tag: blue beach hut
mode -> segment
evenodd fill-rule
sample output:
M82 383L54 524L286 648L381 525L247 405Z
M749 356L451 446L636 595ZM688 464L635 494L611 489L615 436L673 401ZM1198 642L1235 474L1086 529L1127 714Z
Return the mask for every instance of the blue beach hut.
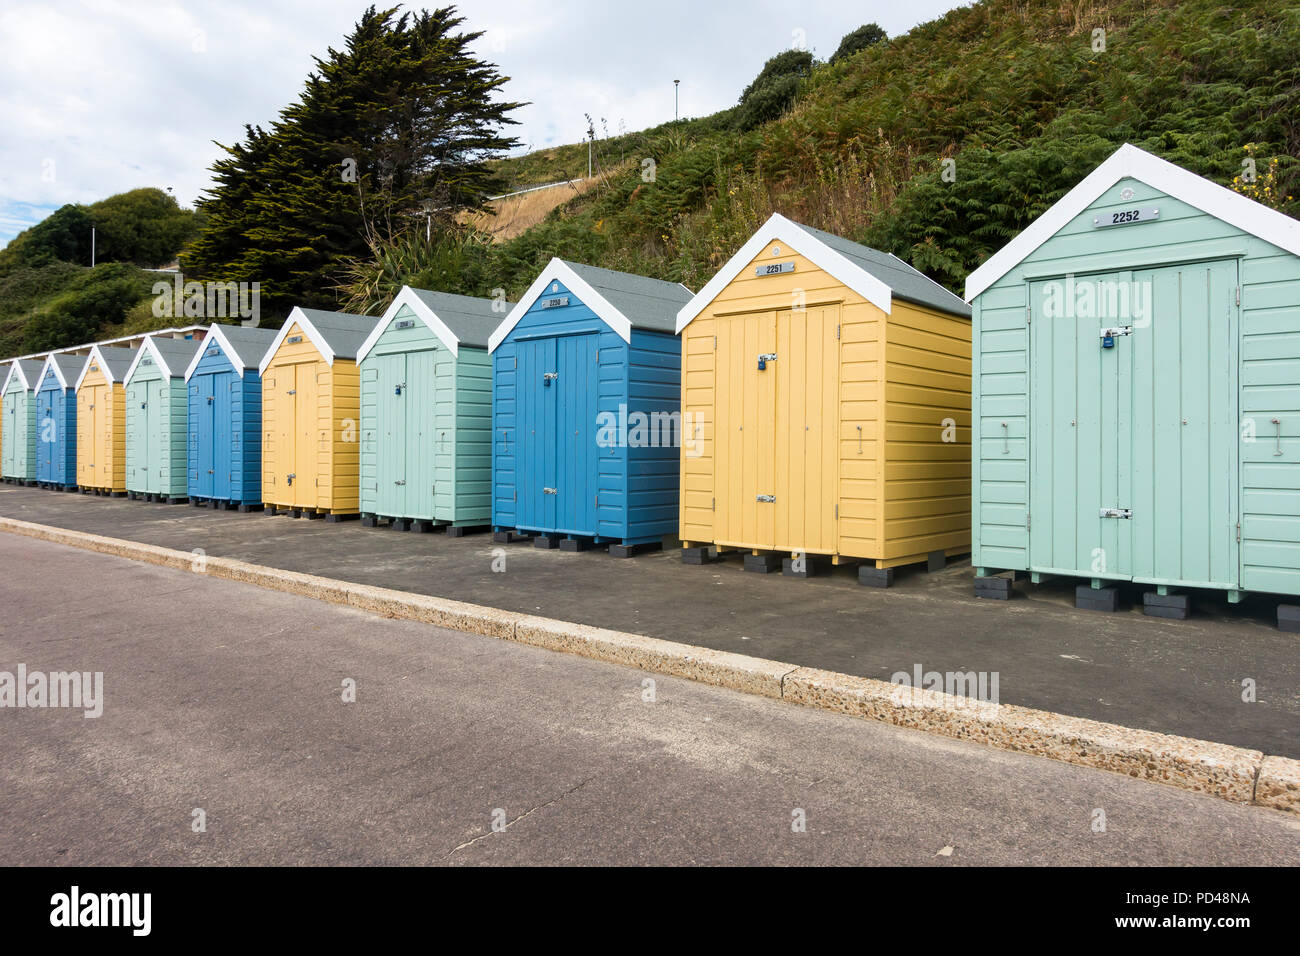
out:
M261 508L261 471L262 385L258 366L277 336L277 330L213 324L202 348L194 356L185 374L188 408L188 466L187 491L192 504L227 510L233 508L245 512Z
M680 437L681 349L675 330L676 314L693 296L679 284L553 259L489 339L493 371L493 525L499 539L509 540L511 530L537 536L536 546L580 550L591 544L608 544L612 556L627 557L677 533Z
M72 491L76 489L76 425L77 405L75 391L76 380L85 361L84 357L65 353L53 353L47 357L39 375L36 396L36 482L43 488Z

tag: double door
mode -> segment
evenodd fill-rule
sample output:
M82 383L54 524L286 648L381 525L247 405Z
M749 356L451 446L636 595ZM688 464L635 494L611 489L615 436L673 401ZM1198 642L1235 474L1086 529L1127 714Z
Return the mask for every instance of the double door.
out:
M221 500L230 500L233 462L233 430L231 392L237 383L231 373L205 373L193 375L189 384L189 404L193 417L190 423L193 458L189 463L191 487L197 497Z
M839 377L838 305L794 310L768 311L732 316L718 321L715 415L716 538L719 545L756 549L829 554L837 552Z
M1030 284L1030 563L1033 570L1156 584L1235 588L1239 582L1237 262L1228 260L1035 282Z
M376 356L373 363L376 370L375 511L382 516L435 519L435 498L439 466L452 460L453 423L447 421L439 430L435 368L439 349Z
M599 449L596 444L599 385L598 334L580 334L520 341L518 345L518 496L517 527L538 531L589 536L598 534L597 504L601 451L610 456L610 449Z

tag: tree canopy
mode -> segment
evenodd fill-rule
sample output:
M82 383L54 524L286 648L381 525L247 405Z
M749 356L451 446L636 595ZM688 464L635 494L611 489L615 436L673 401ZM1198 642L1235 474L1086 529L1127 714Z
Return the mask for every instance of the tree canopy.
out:
M367 254L374 240L399 236L417 223L422 232L427 216L446 224L461 210L480 207L498 182L487 161L518 143L503 132L518 105L498 95L507 79L468 50L481 33L456 32L463 22L452 7L412 14L370 7L339 51L332 49L317 62L298 101L285 108L269 129L248 125L244 141L228 147L213 167L214 186L200 202L207 219L200 235L183 259L184 270L202 278L260 282L263 309L282 315L295 305L333 307L340 272L349 260Z

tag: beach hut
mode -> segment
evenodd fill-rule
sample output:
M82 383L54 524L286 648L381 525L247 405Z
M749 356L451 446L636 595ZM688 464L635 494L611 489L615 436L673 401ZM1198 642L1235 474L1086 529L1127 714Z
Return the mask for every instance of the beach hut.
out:
M896 567L925 561L933 569L970 548L970 324L967 304L896 257L774 214L678 315L683 351L682 404L688 443L680 462L683 493L679 518L684 561L702 563L711 548L743 552L745 569L767 573L783 566L790 575L806 576L820 565L857 562L860 584L889 587Z
M507 540L512 530L537 536L537 546L579 550L592 543L609 544L609 554L626 557L641 549L659 546L664 536L676 534L680 406L680 344L673 332L676 313L692 294L678 284L552 259L488 341L493 361L493 484L492 525Z
M376 318L295 307L259 364L263 405L262 496L268 512L341 520L359 515L359 447L360 392L356 353L378 322Z
M505 317L508 304L503 301L403 288L358 352L361 387L361 472L360 505L363 523L371 525L387 517L397 528L427 530L431 523L446 525L448 534L459 535L472 526L486 527L491 521L491 429L492 375L487 348L489 336Z
M215 324L185 371L188 401L188 464L187 493L192 503L245 512L261 508L262 428L262 386L259 363L278 335L274 329Z
M201 345L201 339L179 339L168 337L145 338L124 378L126 446L125 485L129 497L156 502L181 503L187 501L187 441L188 431L185 371Z
M1076 606L1114 611L1120 581L1145 585L1145 613L1184 618L1189 608L1187 589L1213 589L1235 603L1248 591L1300 596L1300 222L1135 147L1124 145L968 278L966 293L974 308L975 364L974 553L977 595L1007 597L1011 582L998 571L1027 571L1035 582L1052 575L1078 579Z
M138 350L94 345L84 360L76 384L77 422L77 485L84 494L92 492L117 497L125 496L125 395L123 382Z
M0 432L0 474L6 481L35 485L37 456L37 406L34 395L40 380L42 362L26 359L16 359L9 363L3 386L0 390L2 401L3 426Z
M37 444L36 480L41 487L66 491L75 490L77 483L77 418L76 381L85 362L83 357L54 352L48 356L43 365L36 394Z

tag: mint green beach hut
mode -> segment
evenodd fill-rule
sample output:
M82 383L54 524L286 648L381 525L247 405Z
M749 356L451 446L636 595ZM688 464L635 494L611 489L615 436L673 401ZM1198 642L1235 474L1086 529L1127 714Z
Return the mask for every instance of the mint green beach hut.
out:
M491 517L491 367L487 350L489 335L505 317L508 305L503 302L404 287L358 352L361 391L360 506L363 524L372 526L387 518L397 529L425 531L432 525L445 525L453 537L474 526L488 527Z
M17 359L9 363L0 394L3 398L3 423L0 427L0 476L10 483L36 484L36 455L37 431L35 390L39 384L43 363L37 360Z
M133 499L170 503L187 502L188 399L184 374L203 342L199 339L179 339L150 336L140 347L125 377L126 492Z
M1123 590L1142 590L1145 614L1186 618L1191 592L1236 603L1248 592L1300 596L1300 222L1131 145L1124 145L968 278L966 292L973 309L973 558L977 595L1010 597L1009 571L1024 571L1035 583L1051 577L1076 579L1076 607L1115 611ZM1285 613L1300 622L1300 607Z

